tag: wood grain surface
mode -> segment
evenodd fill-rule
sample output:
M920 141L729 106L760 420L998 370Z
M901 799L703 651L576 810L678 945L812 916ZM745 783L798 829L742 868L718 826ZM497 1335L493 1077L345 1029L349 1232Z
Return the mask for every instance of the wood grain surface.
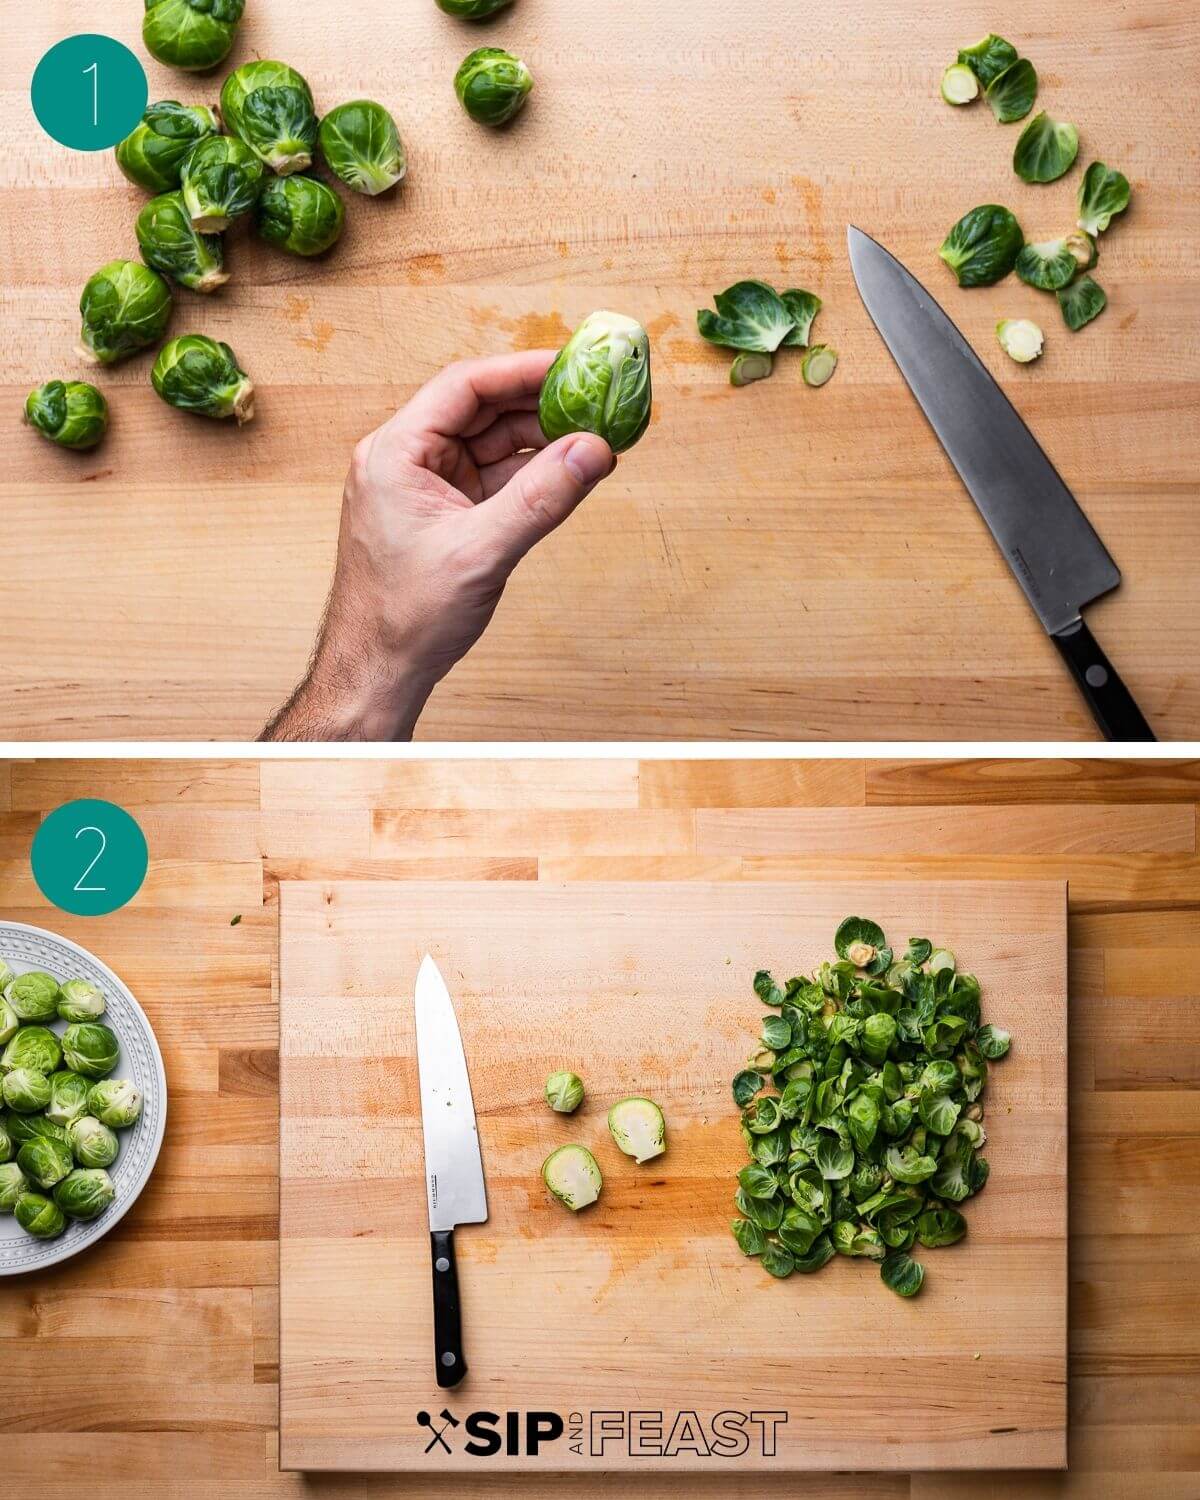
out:
M280 879L760 879L1040 879L1070 880L1070 1475L807 1475L803 1491L817 1500L984 1500L1003 1494L1046 1500L1193 1500L1200 1488L1200 1298L1195 1271L1200 1246L1185 1207L1200 1189L1200 1012L1194 962L1200 867L1194 838L1179 848L1178 825L1200 805L1200 764L1084 761L646 762L484 763L0 762L0 909L13 918L49 925L92 948L130 983L149 1012L163 1046L172 1087L171 1123L155 1178L124 1223L88 1259L6 1285L0 1304L0 1364L24 1394L2 1416L6 1483L34 1487L41 1500L75 1500L81 1470L95 1500L126 1500L132 1489L161 1500L369 1500L416 1495L546 1497L562 1494L557 1479L313 1477L277 1473L278 1261L276 914ZM71 919L46 907L29 880L28 845L42 815L77 796L110 797L132 810L146 831L152 854L149 882L129 909L102 920ZM924 807L928 818L901 852L876 856L872 833L839 854L762 854L746 811L775 805L795 810ZM499 810L515 818L508 854L458 853L436 833L439 818L464 813L482 829ZM1131 807L1147 818L1100 852L1074 849L1071 827ZM654 1500L728 1496L726 1479L693 1474L684 1482L646 1476L638 1493ZM698 854L694 834L699 808L745 827L740 852ZM401 855L376 850L375 828L404 812L427 823L431 835ZM943 811L971 806L977 838L969 851L941 840ZM1010 832L1033 803L1059 824L1054 842ZM627 1477L574 1477L574 1494L627 1494ZM541 852L563 810L574 812L572 841Z
M89 457L60 452L14 423L27 389L52 375L75 375L78 291L99 263L132 252L139 197L107 154L75 155L46 141L29 112L26 80L46 46L79 27L75 4L46 0L6 34L7 81L0 95L3 403L11 421L1 482L9 587L0 598L0 694L13 738L252 738L303 670L329 577L342 480L352 445L449 359L560 344L582 315L606 305L643 319L652 336L656 400L652 430L573 520L522 564L485 639L437 690L418 732L424 738L691 738L976 739L1093 737L1091 719L857 300L843 246L848 221L882 237L944 303L1046 447L1124 571L1125 583L1088 616L1161 737L1200 738L1200 397L1200 187L1195 146L1200 97L1162 82L1196 75L1200 30L1179 0L1097 1L1086 16L1015 0L996 18L966 0L865 1L796 11L793 0L755 0L731 26L728 0L585 6L526 0L481 31L450 20L428 0L358 0L354 5L251 3L231 62L280 55L309 75L320 107L366 93L392 107L411 152L410 180L392 197L351 202L344 242L322 262L294 261L234 232L231 284L212 300L180 292L174 328L228 338L260 388L259 419L242 433L168 410L149 389L147 355L102 376L115 415L109 441ZM978 202L1007 202L1035 240L1071 224L1078 177L1096 156L1128 173L1135 201L1104 238L1098 274L1111 304L1094 326L1069 335L1052 300L1010 279L989 290L959 291L935 252L949 226ZM843 356L830 386L807 390L793 358L752 390L728 387L728 356L698 340L693 316L715 291L748 274L822 296L818 333ZM1080 165L1052 187L1023 185L1009 165L1017 127L998 127L985 105L953 111L937 97L943 65L992 22L1039 68L1042 106L1080 127ZM527 59L538 80L529 106L509 131L489 134L463 116L450 85L457 62L479 40L508 44ZM1029 368L1008 361L993 338L997 318L1024 314L1044 322L1048 352ZM94 0L87 23L140 49L138 5ZM149 60L151 95L210 101L220 82L175 75Z
M280 887L281 1463L287 1470L479 1471L461 1432L444 1449L418 1421L419 1411L559 1412L564 1428L541 1452L501 1450L489 1471L724 1472L733 1486L759 1471L1062 1468L1066 1460L1067 1181L1066 888L1064 882L399 882L289 882ZM849 912L869 913L900 944L909 931L933 932L984 985L984 1010L1017 1038L1010 1061L992 1071L986 1101L989 1191L971 1204L962 1254L922 1255L927 1281L916 1303L886 1293L877 1265L838 1259L819 1277L793 1279L786 1292L733 1244L728 1228L736 1173L747 1160L728 1083L755 1045L763 1009L750 985L756 969L809 973L832 954L833 932ZM451 1393L435 1383L429 1234L411 990L424 953L431 952L449 986L467 1058L487 1184L489 1219L456 1234L468 1377ZM668 1152L640 1168L619 1154L605 1126L608 1106L633 1093L655 1099L667 1116ZM575 1217L552 1199L539 1178L542 1159L568 1141L588 1145L605 1175L599 1203ZM564 1065L582 1072L588 1096L570 1120L552 1115L542 1098L545 1076ZM769 1437L748 1421L743 1449L709 1449L717 1413L773 1413Z

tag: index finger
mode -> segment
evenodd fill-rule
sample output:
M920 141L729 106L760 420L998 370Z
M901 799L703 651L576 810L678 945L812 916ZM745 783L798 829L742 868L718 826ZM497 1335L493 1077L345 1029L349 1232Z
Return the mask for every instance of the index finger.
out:
M453 438L464 434L482 410L531 409L557 351L537 350L459 362L446 367L420 389L394 419L411 430Z

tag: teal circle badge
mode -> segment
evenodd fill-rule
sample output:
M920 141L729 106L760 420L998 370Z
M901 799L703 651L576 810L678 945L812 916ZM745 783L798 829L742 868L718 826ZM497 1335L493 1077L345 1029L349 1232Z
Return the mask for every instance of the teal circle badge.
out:
M31 862L34 879L45 898L60 909L79 916L102 916L125 906L141 887L148 869L148 848L144 834L135 819L121 807L103 800L81 799L58 806L41 824L32 843Z
M147 105L148 83L141 62L125 45L106 35L86 33L68 37L48 50L36 66L31 85L32 108L41 128L58 143L79 151L101 151L117 144L135 128Z

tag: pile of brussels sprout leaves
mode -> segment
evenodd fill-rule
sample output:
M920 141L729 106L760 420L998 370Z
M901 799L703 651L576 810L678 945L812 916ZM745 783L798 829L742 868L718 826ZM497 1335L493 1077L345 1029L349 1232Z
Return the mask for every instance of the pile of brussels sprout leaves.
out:
M1078 189L1076 226L1054 239L1027 243L1015 216L1006 207L987 203L971 210L950 230L939 253L963 287L993 285L1014 270L1028 286L1055 294L1066 326L1076 332L1100 314L1108 303L1104 291L1088 273L1099 259L1099 237L1130 202L1130 186L1124 175L1099 161L1090 163ZM1005 38L991 34L963 50L943 74L941 93L946 102L959 107L985 96L999 124L1010 124L1026 118L1034 106L1038 84L1036 69ZM1075 125L1054 120L1042 110L1022 130L1013 153L1013 169L1027 183L1051 183L1071 169L1078 155L1079 139ZM997 325L997 335L1004 350L1019 362L1029 362L1043 351L1042 331L1030 319L1004 320Z
M352 100L318 118L309 84L301 74L281 62L262 60L244 64L227 77L220 92L220 109L165 100L149 105L136 129L114 149L118 165L127 179L153 195L138 214L135 230L143 261L114 259L89 278L81 298L81 358L106 367L162 341L174 310L170 280L199 294L210 294L228 281L222 236L236 221L252 220L261 239L287 253L307 257L322 255L341 238L346 209L337 190L308 172L318 155L332 177L354 192L374 196L392 189L406 174L406 152L391 114L374 100ZM169 405L213 419L235 418L239 426L254 418L254 386L229 345L203 334L188 334L164 345L150 375L153 389ZM246 0L144 0L143 41L150 54L164 64L192 74L219 67L233 49ZM32 390L24 406L25 421L56 445L78 451L94 448L106 434L110 413L104 393L87 381L55 379ZM472 51L454 77L455 92L470 117L487 125L502 125L520 110L533 84L524 63L493 46ZM436 0L444 13L466 21L484 21L514 0Z
M982 1189L988 1177L981 1099L988 1080L988 1062L1005 1056L1011 1043L1007 1031L981 1023L979 981L957 970L955 957L915 937L897 959L876 922L849 916L834 936L837 960L779 986L766 970L754 977L754 990L767 1008L758 1050L731 1085L751 1163L739 1172L732 1232L741 1250L777 1278L820 1270L836 1254L877 1260L885 1286L907 1298L920 1291L926 1273L909 1251L954 1244L966 1234L967 1222L957 1206Z
M602 1171L591 1150L579 1143L568 1143L550 1152L541 1166L543 1181L553 1197L574 1213L598 1201L603 1185ZM665 1119L658 1105L642 1095L619 1099L607 1112L608 1130L619 1150L640 1165L664 1153L667 1148ZM572 1071L557 1071L548 1076L544 1089L545 1101L556 1114L573 1115L583 1102L585 1091L582 1080Z
M772 375L775 353L782 348L805 348L800 368L806 384L816 387L825 384L835 371L838 358L837 351L825 345L809 345L812 325L823 304L819 298L807 290L791 289L780 293L767 282L746 278L713 297L716 310L700 309L697 314L698 330L703 338L715 345L740 351L731 366L730 383L739 387Z
M17 975L0 959L0 1093L6 1111L0 1119L0 1213L13 1213L20 1227L36 1239L54 1239L63 1233L69 1220L87 1222L101 1215L117 1194L107 1170L121 1149L116 1131L132 1127L141 1116L142 1096L133 1083L109 1077L119 1060L119 1042L113 1031L100 1020L106 1009L103 993L89 981L74 977L61 982L42 970ZM68 1022L61 1036L51 1028L56 1021Z

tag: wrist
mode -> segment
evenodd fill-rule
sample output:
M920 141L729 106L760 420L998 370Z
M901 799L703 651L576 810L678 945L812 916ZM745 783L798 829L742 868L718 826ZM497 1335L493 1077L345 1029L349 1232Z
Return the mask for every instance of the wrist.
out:
M321 642L304 686L322 706L332 739L375 742L410 741L418 719L437 680L404 657L394 655L376 656L363 649L344 653L333 643Z

